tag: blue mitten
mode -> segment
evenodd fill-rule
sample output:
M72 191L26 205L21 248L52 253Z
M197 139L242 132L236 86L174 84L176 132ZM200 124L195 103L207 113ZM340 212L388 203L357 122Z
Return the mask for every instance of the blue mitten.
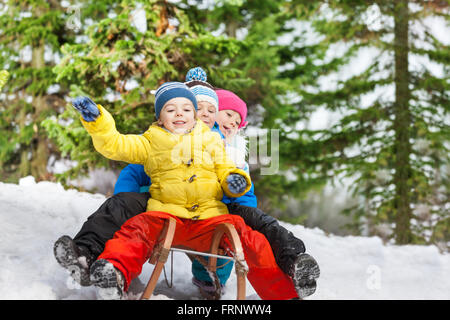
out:
M246 190L247 184L245 177L239 174L231 174L227 177L226 181L228 185L228 187L231 193L235 194L239 194Z
M80 113L85 121L90 122L95 121L96 119L100 114L100 112L97 106L90 98L86 97L76 97L72 103L73 107Z

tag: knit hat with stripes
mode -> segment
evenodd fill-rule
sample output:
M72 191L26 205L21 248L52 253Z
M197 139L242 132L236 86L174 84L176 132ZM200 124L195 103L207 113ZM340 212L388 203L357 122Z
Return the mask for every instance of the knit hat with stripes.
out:
M189 99L193 104L196 111L197 109L197 102L196 98L190 88L183 83L179 82L166 82L160 86L157 90L155 94L155 109L156 119L158 119L161 111L167 101L171 100L172 98L183 97Z
M207 78L206 72L200 67L196 67L189 70L186 76L186 80L185 84L189 87L195 96L198 102L205 101L211 103L216 109L216 113L219 110L218 105L218 96L214 90L213 86L206 82Z

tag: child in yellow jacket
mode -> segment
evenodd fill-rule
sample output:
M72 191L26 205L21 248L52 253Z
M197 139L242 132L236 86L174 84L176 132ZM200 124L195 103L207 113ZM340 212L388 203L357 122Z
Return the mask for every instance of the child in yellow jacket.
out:
M148 130L142 135L124 135L117 132L112 115L101 106L89 102L88 98L82 98L74 102L75 107L82 107L78 101L83 101L94 109L98 108L98 115L94 121L87 121L82 117L82 123L92 137L93 143L96 150L109 159L144 165L145 171L151 178L152 184L150 190L151 196L147 205L147 210L169 212L178 217L192 219L204 219L228 213L227 207L221 200L223 196L222 188L227 196L236 197L242 196L250 189L251 183L249 175L244 171L237 168L233 161L227 157L223 141L217 133L213 132L200 120L196 119L197 102L195 96L184 83L169 82L164 84L157 90L155 98L155 110L158 121L150 126ZM245 188L238 190L229 190L231 181L240 181Z
M235 167L235 163L226 156L225 147L218 133L213 132L200 120L196 119L197 100L185 83L171 82L162 85L157 91L155 97L155 110L157 121L142 135L124 135L117 132L112 116L101 106L94 103L89 98L83 97L75 99L73 105L82 114L82 123L92 137L95 149L108 158L143 165L152 182L150 190L151 196L147 205L148 211L128 220L105 246L105 250L91 266L91 283L98 287L99 298L122 298L132 279L139 275L145 262L149 258L165 220L170 216L176 218L177 226L173 244L184 245L199 251L207 251L215 226L226 221L234 225L241 239L249 268L248 279L262 299L288 299L298 297L292 281L277 265L270 245L264 236L248 227L240 216L228 214L227 207L221 202L223 195L222 190L230 197L240 197L250 189L251 183L248 173Z

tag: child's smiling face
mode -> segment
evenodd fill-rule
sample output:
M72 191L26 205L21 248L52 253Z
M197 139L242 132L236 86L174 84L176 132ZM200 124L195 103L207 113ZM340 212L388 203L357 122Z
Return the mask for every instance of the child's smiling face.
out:
M235 136L239 128L239 126L241 122L241 117L239 113L233 110L220 110L217 117L217 122L219 125L221 131L224 135L227 140Z
M186 98L181 97L177 97L167 101L162 109L158 120L158 124L161 125L169 131L175 134L183 134L194 127L196 119L194 106L190 100Z
M213 128L216 118L216 109L214 105L209 102L205 101L199 101L197 102L198 106L197 117L205 123L209 128Z

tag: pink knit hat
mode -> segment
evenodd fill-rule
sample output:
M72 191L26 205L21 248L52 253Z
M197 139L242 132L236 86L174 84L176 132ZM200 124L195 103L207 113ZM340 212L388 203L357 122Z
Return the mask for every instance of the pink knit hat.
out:
M219 100L219 111L224 110L231 110L235 111L240 114L241 122L238 128L243 128L249 123L245 121L247 114L247 107L245 102L232 92L227 90L220 89L215 90Z

